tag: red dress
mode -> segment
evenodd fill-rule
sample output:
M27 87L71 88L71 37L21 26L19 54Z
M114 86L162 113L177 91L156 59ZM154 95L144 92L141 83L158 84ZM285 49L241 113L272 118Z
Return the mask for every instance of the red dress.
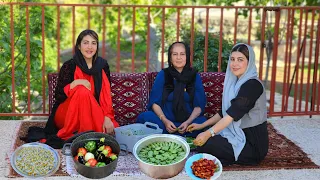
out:
M93 76L86 74L77 66L76 67L74 75L74 80L79 79L86 79L90 82L91 86L91 90L88 90L84 85L78 85L72 89L70 89L70 84L64 87L64 91L67 96L67 98L64 102L60 104L56 112L54 120L56 125L59 130L57 136L62 139L65 140L73 136L75 132L82 132L90 130L94 130L96 132L103 132L103 127L104 117L106 116L110 118L115 128L120 126L115 120L114 117L114 111L112 105L111 92L109 80L104 72L102 74L102 85L99 99L100 105L96 100L94 94L94 83Z

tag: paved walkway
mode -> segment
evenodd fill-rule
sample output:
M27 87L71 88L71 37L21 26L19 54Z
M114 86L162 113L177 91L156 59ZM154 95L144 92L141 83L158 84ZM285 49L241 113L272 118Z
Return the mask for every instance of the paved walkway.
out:
M320 140L319 136L320 132L320 116L316 116L310 120L308 117L287 117L283 119L278 118L274 118L268 119L274 126L278 130L289 139L294 142L303 149L316 164L320 165ZM288 179L292 180L295 179L299 180L304 179L309 180L320 179L320 169L300 169L298 170L285 170L241 171L229 171L223 172L220 178L218 178L222 180L226 179L237 179L242 180L253 179L265 180L269 179L271 180L278 179ZM0 163L0 179L6 179L5 175L6 175L9 166L5 160L6 154L10 149L13 138L15 130L20 121L0 121L0 128L1 136L0 147L2 148L2 152L0 155L2 160ZM119 177L110 176L104 179L117 180L130 180L137 179L143 180L152 179L145 176ZM184 180L191 179L186 176L180 175L170 179ZM46 179L64 179L62 180L74 179L70 177L50 177ZM18 179L23 179L21 178L15 178Z

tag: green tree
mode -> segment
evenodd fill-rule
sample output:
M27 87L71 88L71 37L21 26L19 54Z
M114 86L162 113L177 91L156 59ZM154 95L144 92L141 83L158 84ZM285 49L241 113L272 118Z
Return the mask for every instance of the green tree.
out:
M0 22L1 26L0 31L0 63L0 81L2 82L0 85L0 103L1 101L0 110L2 112L11 112L13 108L18 112L26 112L28 95L27 90L27 50L26 46L27 42L26 33L26 19L25 14L26 10L26 6L15 6L13 10L14 12L14 60L15 92L16 102L20 105L12 108L12 92L11 79L12 81L11 73L12 69L11 58L11 43L10 26L10 12L9 6L0 6L0 15L1 17ZM39 97L42 97L42 75L41 71L43 66L42 61L42 42L41 35L42 31L41 26L41 11L41 7L29 7L30 17L29 22L30 44L30 86L31 102L35 104L39 103ZM48 10L45 16L45 23L49 29L52 24L53 20ZM53 70L48 60L48 64L45 64L46 72L52 72ZM46 45L50 45L49 39ZM49 52L46 56L50 56Z

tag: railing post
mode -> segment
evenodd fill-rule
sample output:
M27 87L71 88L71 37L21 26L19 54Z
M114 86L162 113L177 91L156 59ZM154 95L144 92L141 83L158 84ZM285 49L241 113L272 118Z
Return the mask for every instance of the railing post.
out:
M265 27L266 15L266 11L267 11L264 7L263 10L263 15L262 19L261 32L261 36L260 40L261 38L260 52L260 56L259 73L259 78L262 79L263 68L263 64L264 56L263 58L264 52L265 44L264 40L265 42Z
M31 102L30 89L31 91L30 84L30 52L30 38L29 15L29 6L26 6L26 46L27 50L26 54L27 62L27 86L28 92L27 99L28 103L27 107L28 113L29 115L31 112L31 105L30 107Z
M42 10L42 19L41 17L42 23L42 99L43 103L42 101L43 107L43 113L45 113L46 105L46 96L45 91L46 93L45 88L46 86L44 85L46 84L45 81L45 76L46 78L45 71L45 63L46 65L45 60L45 10L44 6L41 6Z
M15 52L14 43L14 18L13 13L14 13L13 9L13 5L11 3L10 8L10 32L11 50L11 64L12 68L11 70L12 82L11 86L12 88L12 113L15 113L15 98L16 100L15 91L15 63L14 50Z
M117 21L118 19L117 26L118 24L117 44L117 59L116 68L116 72L120 72L120 44L121 28L120 18L121 16L121 8L122 7L118 6L118 17Z
M270 104L269 113L271 116L274 111L275 95L275 90L276 72L277 65L278 47L278 37L279 31L280 13L280 8L272 8L271 11L275 11L276 16L275 23L274 37L273 54L272 71L271 83L270 92Z

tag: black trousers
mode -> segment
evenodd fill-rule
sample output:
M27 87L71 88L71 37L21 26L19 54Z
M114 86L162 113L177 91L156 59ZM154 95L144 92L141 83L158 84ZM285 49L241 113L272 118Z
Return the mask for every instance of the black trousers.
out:
M269 142L268 138L267 121L261 124L253 127L243 129L246 136L246 143L244 147L239 156L237 161L235 161L233 148L226 138L222 137L221 135L217 135L208 139L208 141L202 146L197 148L197 151L201 153L206 153L211 154L218 158L224 166L235 164L246 165L256 165L260 163L264 158L267 155Z

